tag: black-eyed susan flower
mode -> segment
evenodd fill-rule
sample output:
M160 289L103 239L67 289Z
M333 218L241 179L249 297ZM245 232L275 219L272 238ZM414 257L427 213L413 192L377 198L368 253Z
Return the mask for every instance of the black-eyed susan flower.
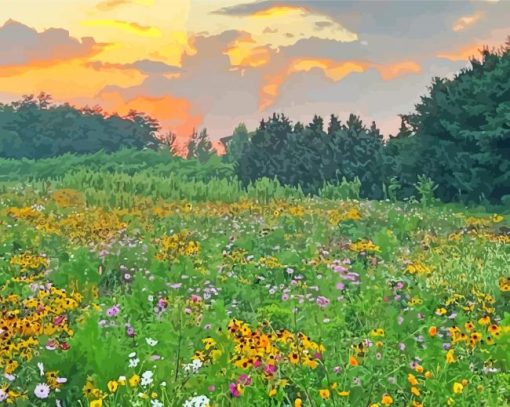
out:
M140 376L136 374L135 374L129 378L128 382L131 387L137 387L140 381Z

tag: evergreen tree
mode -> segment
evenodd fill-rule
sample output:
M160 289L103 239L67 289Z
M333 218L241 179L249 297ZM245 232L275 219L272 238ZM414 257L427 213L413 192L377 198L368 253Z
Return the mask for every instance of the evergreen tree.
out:
M293 131L295 132L293 133L300 133L304 131L304 127L302 123L298 121L298 122L295 123Z
M396 137L400 138L409 137L412 133L412 132L408 124L408 120L409 120L408 116L402 115L400 115L401 119L401 124L398 132Z
M225 154L224 159L226 162L233 163L239 161L244 151L247 147L250 141L250 136L248 131L244 123L240 123L234 130L232 136L222 139L224 144L226 153Z
M330 137L334 135L337 132L341 130L341 123L337 116L331 113L330 120L328 127L328 134Z
M187 159L196 159L202 162L206 162L214 155L214 151L206 129L202 129L199 134L195 129L193 132L189 142L187 146L188 150L187 155Z
M490 50L486 48L482 51L480 59L471 59L471 67L464 69L452 79L434 79L428 95L422 97L413 114L409 115L409 122L415 134L416 140L411 146L415 152L406 149L402 151L402 155L410 154L414 159L412 172L416 175L424 174L432 179L439 187L437 191L439 198L445 201L460 199L472 201L478 201L483 198L496 202L510 193L510 93L510 47L499 50Z
M264 177L273 178L277 177L281 182L285 183L285 175L283 168L288 167L288 159L285 155L289 138L292 134L293 129L290 121L285 115L274 114L267 121L262 120L251 139L241 158L236 165L237 172L240 178L245 184L258 178Z

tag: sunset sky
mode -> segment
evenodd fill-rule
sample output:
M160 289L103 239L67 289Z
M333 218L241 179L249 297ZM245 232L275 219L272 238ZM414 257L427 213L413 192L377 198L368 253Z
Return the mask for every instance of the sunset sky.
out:
M510 1L424 1L416 0L386 1L296 0L280 1L198 0L0 0L0 102L8 102L28 93L49 92L58 103L66 101L78 105L101 105L106 111L124 113L131 109L141 110L159 119L165 129L175 131L183 140L193 129L206 127L214 140L230 134L237 123L244 122L252 130L261 119L273 112L284 112L294 120L309 121L315 113L327 116L333 112L343 119L352 111L367 121L375 120L385 134L394 133L399 125L398 114L409 112L435 76L449 76L464 66L483 44L501 46L510 34Z

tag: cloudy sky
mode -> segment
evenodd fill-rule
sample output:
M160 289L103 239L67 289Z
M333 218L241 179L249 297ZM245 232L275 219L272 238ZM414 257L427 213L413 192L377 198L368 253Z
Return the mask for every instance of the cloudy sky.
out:
M510 0L489 1L405 0L305 0L269 1L209 0L1 0L0 17L0 102L12 101L27 93L48 92L59 102L67 101L77 105L101 105L106 111L124 113L131 109L144 111L159 119L165 129L170 129L184 139L193 129L206 127L214 140L227 135L242 121L252 128L272 112L284 112L294 120L309 121L314 114L328 115L333 112L343 119L352 111L368 121L375 120L386 134L395 132L399 124L398 114L409 112L435 76L448 76L465 66L482 45L501 46L510 34Z

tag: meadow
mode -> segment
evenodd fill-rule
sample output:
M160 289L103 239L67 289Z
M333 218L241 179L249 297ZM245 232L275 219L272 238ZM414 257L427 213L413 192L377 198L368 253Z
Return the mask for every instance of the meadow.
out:
M245 189L230 179L186 180L141 172L116 174L88 168L52 179L4 182L0 186L0 369L0 402L18 406L184 406L188 407L223 406L505 406L510 404L510 273L510 220L509 213L413 200L406 202L359 200L359 184L346 182L338 186L326 185L315 198L265 179Z

